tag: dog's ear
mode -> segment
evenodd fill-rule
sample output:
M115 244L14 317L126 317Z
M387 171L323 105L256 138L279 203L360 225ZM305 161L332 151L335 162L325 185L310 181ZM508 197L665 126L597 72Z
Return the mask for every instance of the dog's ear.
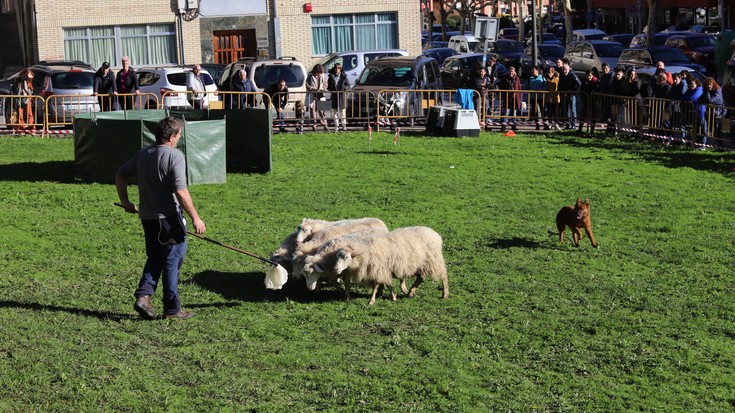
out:
M581 202L581 200L579 196L576 201L577 204L580 204Z
M583 202L583 204L589 205L590 204L589 199L585 199Z

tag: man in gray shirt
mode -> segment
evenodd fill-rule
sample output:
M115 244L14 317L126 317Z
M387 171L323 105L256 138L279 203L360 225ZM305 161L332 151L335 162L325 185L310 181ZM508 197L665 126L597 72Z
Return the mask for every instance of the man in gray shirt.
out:
M193 316L193 312L182 310L178 293L179 272L186 253L186 223L182 215L181 206L192 220L196 234L203 234L206 229L205 224L199 217L186 184L186 165L184 155L176 147L181 135L182 120L172 117L167 117L160 121L155 144L139 150L129 161L120 167L116 175L116 186L121 205L130 213L138 212L144 229L147 259L138 287L134 294L136 298L134 309L145 319L155 319L156 315L151 303L151 297L154 293L162 273L163 275L163 298L164 318L186 319ZM129 178L137 176L140 203L138 211L133 203L129 201L127 187Z

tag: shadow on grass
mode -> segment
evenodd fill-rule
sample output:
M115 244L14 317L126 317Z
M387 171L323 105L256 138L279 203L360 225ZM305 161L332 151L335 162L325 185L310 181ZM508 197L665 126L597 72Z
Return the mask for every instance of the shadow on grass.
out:
M528 239L515 237L510 239L504 239L496 240L488 245L488 247L493 248L504 249L520 247L521 248L527 248L534 249L538 248L542 245L540 242Z
M709 151L703 152L695 151L685 146L663 146L662 144L627 140L623 138L598 133L593 135L579 134L571 136L567 134L562 135L551 134L547 135L559 144L575 147L588 148L595 148L625 153L634 153L646 160L656 162L668 167L675 168L687 167L698 170L722 173L731 173L735 164L735 152L717 152Z
M211 271L205 271L195 275L191 282L203 288L220 295L225 299L251 302L274 301L284 301L289 300L302 303L342 300L342 292L331 288L316 292L307 290L304 279L290 279L281 290L269 290L264 287L265 272L238 273ZM351 292L352 297L362 297L360 293ZM196 307L191 304L187 307Z
M71 314L97 318L101 320L109 320L118 321L139 318L138 315L128 314L122 314L118 313L83 309L50 305L46 305L37 303L28 303L13 301L0 301L0 308L18 308L39 311L64 312Z
M29 162L0 165L0 180L5 181L28 181L32 182L45 181L50 181L64 183L74 183L81 182L74 179L74 165L73 161L52 161L39 163Z
M357 151L356 153L360 154L373 155L402 155L406 154L405 152L397 151L377 151L370 150L372 151Z

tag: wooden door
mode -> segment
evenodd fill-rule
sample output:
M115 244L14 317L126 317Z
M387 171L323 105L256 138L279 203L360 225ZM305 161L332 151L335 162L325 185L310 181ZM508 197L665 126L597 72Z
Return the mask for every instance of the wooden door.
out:
M256 56L257 51L257 47L254 28L249 30L214 31L213 35L214 55L214 62L220 64L228 64L238 60L242 57L252 56Z

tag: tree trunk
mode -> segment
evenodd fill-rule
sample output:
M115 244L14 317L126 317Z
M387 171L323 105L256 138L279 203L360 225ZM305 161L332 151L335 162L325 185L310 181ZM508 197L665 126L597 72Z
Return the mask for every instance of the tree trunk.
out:
M526 6L526 0L516 0L516 5L518 9L519 23L519 30L518 41L522 43L524 42L525 32L525 20L527 7Z
M564 17L565 23L566 41L567 46L572 40L572 20L571 11L572 13L571 4L571 0L563 0Z
M648 16L646 28L645 32L646 36L647 46L650 47L654 46L654 33L656 33L656 11L659 4L659 0L647 0L648 10Z

